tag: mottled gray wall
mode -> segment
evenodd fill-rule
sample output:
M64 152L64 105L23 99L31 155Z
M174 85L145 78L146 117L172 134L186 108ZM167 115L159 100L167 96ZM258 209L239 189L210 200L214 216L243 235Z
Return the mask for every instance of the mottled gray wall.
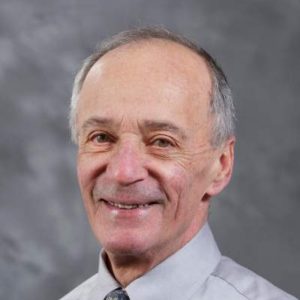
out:
M300 296L300 245L299 240L300 214L300 137L299 133L300 121L300 2L296 0L203 0L170 0L166 1L132 0L107 1L101 0L1 0L0 5L0 161L0 189L1 193L0 212L0 299L46 300L56 299L96 271L98 247L90 232L77 188L75 172L75 148L69 141L67 122L68 104L73 75L81 60L87 56L100 39L132 26L151 24L162 24L199 42L217 58L227 73L235 94L238 117L238 137L235 172L232 182L225 192L214 201L211 213L211 223L222 251L291 293Z

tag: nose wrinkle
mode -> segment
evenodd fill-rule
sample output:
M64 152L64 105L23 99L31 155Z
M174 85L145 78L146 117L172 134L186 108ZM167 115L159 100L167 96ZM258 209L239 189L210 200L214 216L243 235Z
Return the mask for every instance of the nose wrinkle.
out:
M139 181L143 180L147 176L147 172L144 166L142 156L137 149L133 149L127 145L123 145L111 159L108 166L107 171L110 175L111 179L117 181L118 184L127 185Z

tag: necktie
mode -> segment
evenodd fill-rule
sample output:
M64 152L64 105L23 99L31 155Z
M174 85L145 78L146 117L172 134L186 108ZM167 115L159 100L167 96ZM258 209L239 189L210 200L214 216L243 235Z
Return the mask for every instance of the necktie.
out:
M121 288L118 288L114 290L109 293L105 296L104 300L130 300L130 299L127 294L126 291Z

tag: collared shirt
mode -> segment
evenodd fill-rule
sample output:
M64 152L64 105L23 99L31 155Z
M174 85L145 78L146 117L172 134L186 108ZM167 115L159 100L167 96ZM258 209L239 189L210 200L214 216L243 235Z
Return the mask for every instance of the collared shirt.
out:
M194 238L176 253L168 258L148 272L139 278L130 283L125 289L131 300L202 300L270 300L297 300L297 299L274 286L266 280L228 258L221 255L208 225L206 224ZM76 288L60 300L102 300L111 291L120 286L108 270L105 264L103 254L101 252L98 273Z

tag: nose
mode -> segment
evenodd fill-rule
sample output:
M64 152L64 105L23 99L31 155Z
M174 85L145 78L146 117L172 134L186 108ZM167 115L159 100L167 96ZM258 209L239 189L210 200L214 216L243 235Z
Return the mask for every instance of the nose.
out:
M131 143L127 141L122 141L116 148L114 153L110 159L107 166L106 170L106 174L109 178L111 180L120 185L126 186L137 182L145 179L148 174L144 164L143 154L140 150L138 145Z

